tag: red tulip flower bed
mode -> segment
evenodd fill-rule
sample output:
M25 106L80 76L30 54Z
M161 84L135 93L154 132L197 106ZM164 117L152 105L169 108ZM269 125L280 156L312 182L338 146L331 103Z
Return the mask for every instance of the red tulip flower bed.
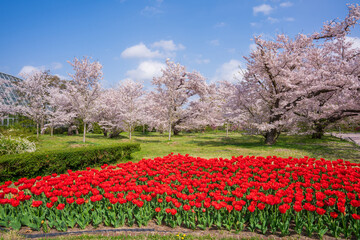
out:
M69 169L67 174L46 176L29 179L22 178L13 183L16 187L10 189L10 180L0 187L0 225L17 229L26 226L36 230L52 228L63 231L76 226L82 228L90 224L96 227L101 224L117 227L124 225L132 226L136 224L142 226L154 219L157 224L165 224L172 227L182 226L194 229L203 229L215 226L220 229L240 231L245 229L265 233L279 233L286 236L292 231L310 236L316 234L321 237L326 233L336 237L360 237L360 213L358 209L360 205L360 165L340 160L335 161L317 160L312 158L248 157L239 156L228 159L205 159L172 154L162 158L144 159L137 163L128 162L111 166L103 165L101 170L91 169L73 172Z

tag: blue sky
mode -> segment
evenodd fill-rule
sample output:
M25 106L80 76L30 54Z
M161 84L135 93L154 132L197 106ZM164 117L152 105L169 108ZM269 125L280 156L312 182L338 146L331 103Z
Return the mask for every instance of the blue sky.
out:
M67 61L71 61L74 57L90 56L103 64L103 87L112 87L124 79L129 78L142 81L149 87L153 75L158 75L167 58L185 65L189 71L196 70L201 73L210 81L227 79L231 81L241 65L244 69L245 63L243 57L249 54L252 42L252 36L261 34L267 38L272 38L279 33L284 33L293 37L298 33L311 33L320 29L323 22L337 18L343 19L347 13L346 3L354 3L358 1L327 0L182 0L32 0L0 0L0 37L0 71L16 76L22 71L30 71L34 69L50 69L51 73L66 77L72 70ZM360 44L360 33L358 25L352 32L351 36Z

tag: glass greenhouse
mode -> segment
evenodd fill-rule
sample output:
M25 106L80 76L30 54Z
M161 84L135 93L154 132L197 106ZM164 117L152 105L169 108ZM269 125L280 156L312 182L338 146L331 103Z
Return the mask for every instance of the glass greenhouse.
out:
M2 99L0 99L0 102L7 105L14 105L17 103L18 99L16 92L10 91L5 91L5 87L6 88L10 87L9 84L13 84L17 82L22 81L20 78L15 77L11 75L0 72L0 79L1 79L5 80L5 83L0 85L0 90ZM11 125L17 121L17 120L16 116L8 116L7 118L0 120L0 126L7 126Z

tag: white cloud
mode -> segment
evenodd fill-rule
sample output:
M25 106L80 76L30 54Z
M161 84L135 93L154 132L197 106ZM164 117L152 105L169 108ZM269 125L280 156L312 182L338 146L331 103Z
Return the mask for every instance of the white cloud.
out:
M184 50L185 48L185 46L181 44L178 44L178 50Z
M62 80L66 80L69 79L69 76L65 76L60 74L53 74L58 77Z
M46 70L45 69L45 66L34 67L34 66L27 65L27 66L22 67L22 68L18 74L21 75L25 74L29 74L33 72L42 71Z
M183 57L189 61L189 62L197 64L207 64L211 62L212 61L208 58L206 58L201 54L193 54L190 56L185 56Z
M61 63L57 62L54 62L52 63L50 68L53 70L61 69L63 66Z
M35 72L38 71L53 70L57 70L63 68L63 65L61 63L57 62L54 62L49 65L45 66L46 65L39 66L35 66L27 65L22 67L22 68L18 74L21 75L25 74L29 74L35 71ZM58 74L53 74L56 75ZM60 78L60 75L59 76Z
M351 42L352 44L352 49L356 49L356 48L360 49L360 38L356 37L345 37L346 41Z
M253 27L257 27L261 26L261 23L252 22L249 24Z
M161 48L166 51L172 51L183 50L186 48L181 44L176 45L173 41L174 40L159 40L161 41L154 42L151 46L154 48Z
M209 44L213 46L219 46L220 44L219 40L217 39L216 39L209 41Z
M241 80L243 77L243 73L241 72L241 68L240 68L242 64L239 60L233 59L232 59L228 62L226 62L219 67L216 71L215 75L212 79L213 82L218 81L226 80L228 81L232 81L232 82Z
M144 59L149 58L147 59L160 58L171 58L175 57L175 52L180 50L184 50L185 46L181 44L175 44L173 40L161 40L156 42L155 42L148 47L143 43L138 44L125 49L121 54L122 59L123 58L135 58Z
M226 23L224 22L219 22L215 24L214 27L215 28L219 28L227 26L226 25Z
M295 18L291 17L286 17L288 18L284 18L285 21L290 22L295 21Z
M280 4L280 7L289 7L293 6L293 3L288 1L286 2L284 2Z
M253 14L256 15L258 14L256 13L264 13L262 14L267 15L269 14L274 10L270 5L266 4L264 4L257 6L253 7Z
M158 51L152 51L148 48L147 48L145 44L141 43L137 44L139 45L135 45L131 47L127 48L121 53L121 57L126 58L160 58L164 56Z
M210 63L210 59L206 59L202 58L201 54L198 59L197 57L195 60L195 62L198 64L206 64Z
M267 21L271 23L271 24L278 23L280 20L276 18L269 17L268 16Z
M130 70L126 72L126 76L134 80L141 80L143 81L150 80L155 76L160 76L161 74L161 69L165 69L167 66L163 63L156 61L144 61L140 63L136 69Z

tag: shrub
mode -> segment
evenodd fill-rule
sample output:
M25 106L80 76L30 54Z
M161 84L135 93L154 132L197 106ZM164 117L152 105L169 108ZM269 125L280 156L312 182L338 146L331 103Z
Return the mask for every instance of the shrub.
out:
M0 156L2 155L17 154L28 152L33 152L37 149L35 143L30 141L26 138L7 136L3 136L5 135L0 134Z
M20 115L14 116L15 115L10 115L10 117L15 117L16 119L16 121L12 124L8 126L0 126L0 132L6 131L8 130L12 131L11 135L14 136L14 131L15 133L19 133L22 135L27 135L36 133L36 124L30 119L26 117Z
M75 170L84 169L88 167L111 163L131 158L131 153L140 150L140 144L134 143L122 143L124 144L119 144L107 146L96 146L73 149L62 150L60 151L27 153L14 155L7 155L0 157L0 183L9 180L21 177L33 177L52 174L53 173L65 173L68 169Z
M98 123L93 123L92 126L93 128L92 133L97 134L103 134L103 131Z
M0 127L0 133L5 136L14 136L23 137L32 136L33 134L34 133L30 130L26 128L22 127L18 127L14 125L9 127L3 126Z

